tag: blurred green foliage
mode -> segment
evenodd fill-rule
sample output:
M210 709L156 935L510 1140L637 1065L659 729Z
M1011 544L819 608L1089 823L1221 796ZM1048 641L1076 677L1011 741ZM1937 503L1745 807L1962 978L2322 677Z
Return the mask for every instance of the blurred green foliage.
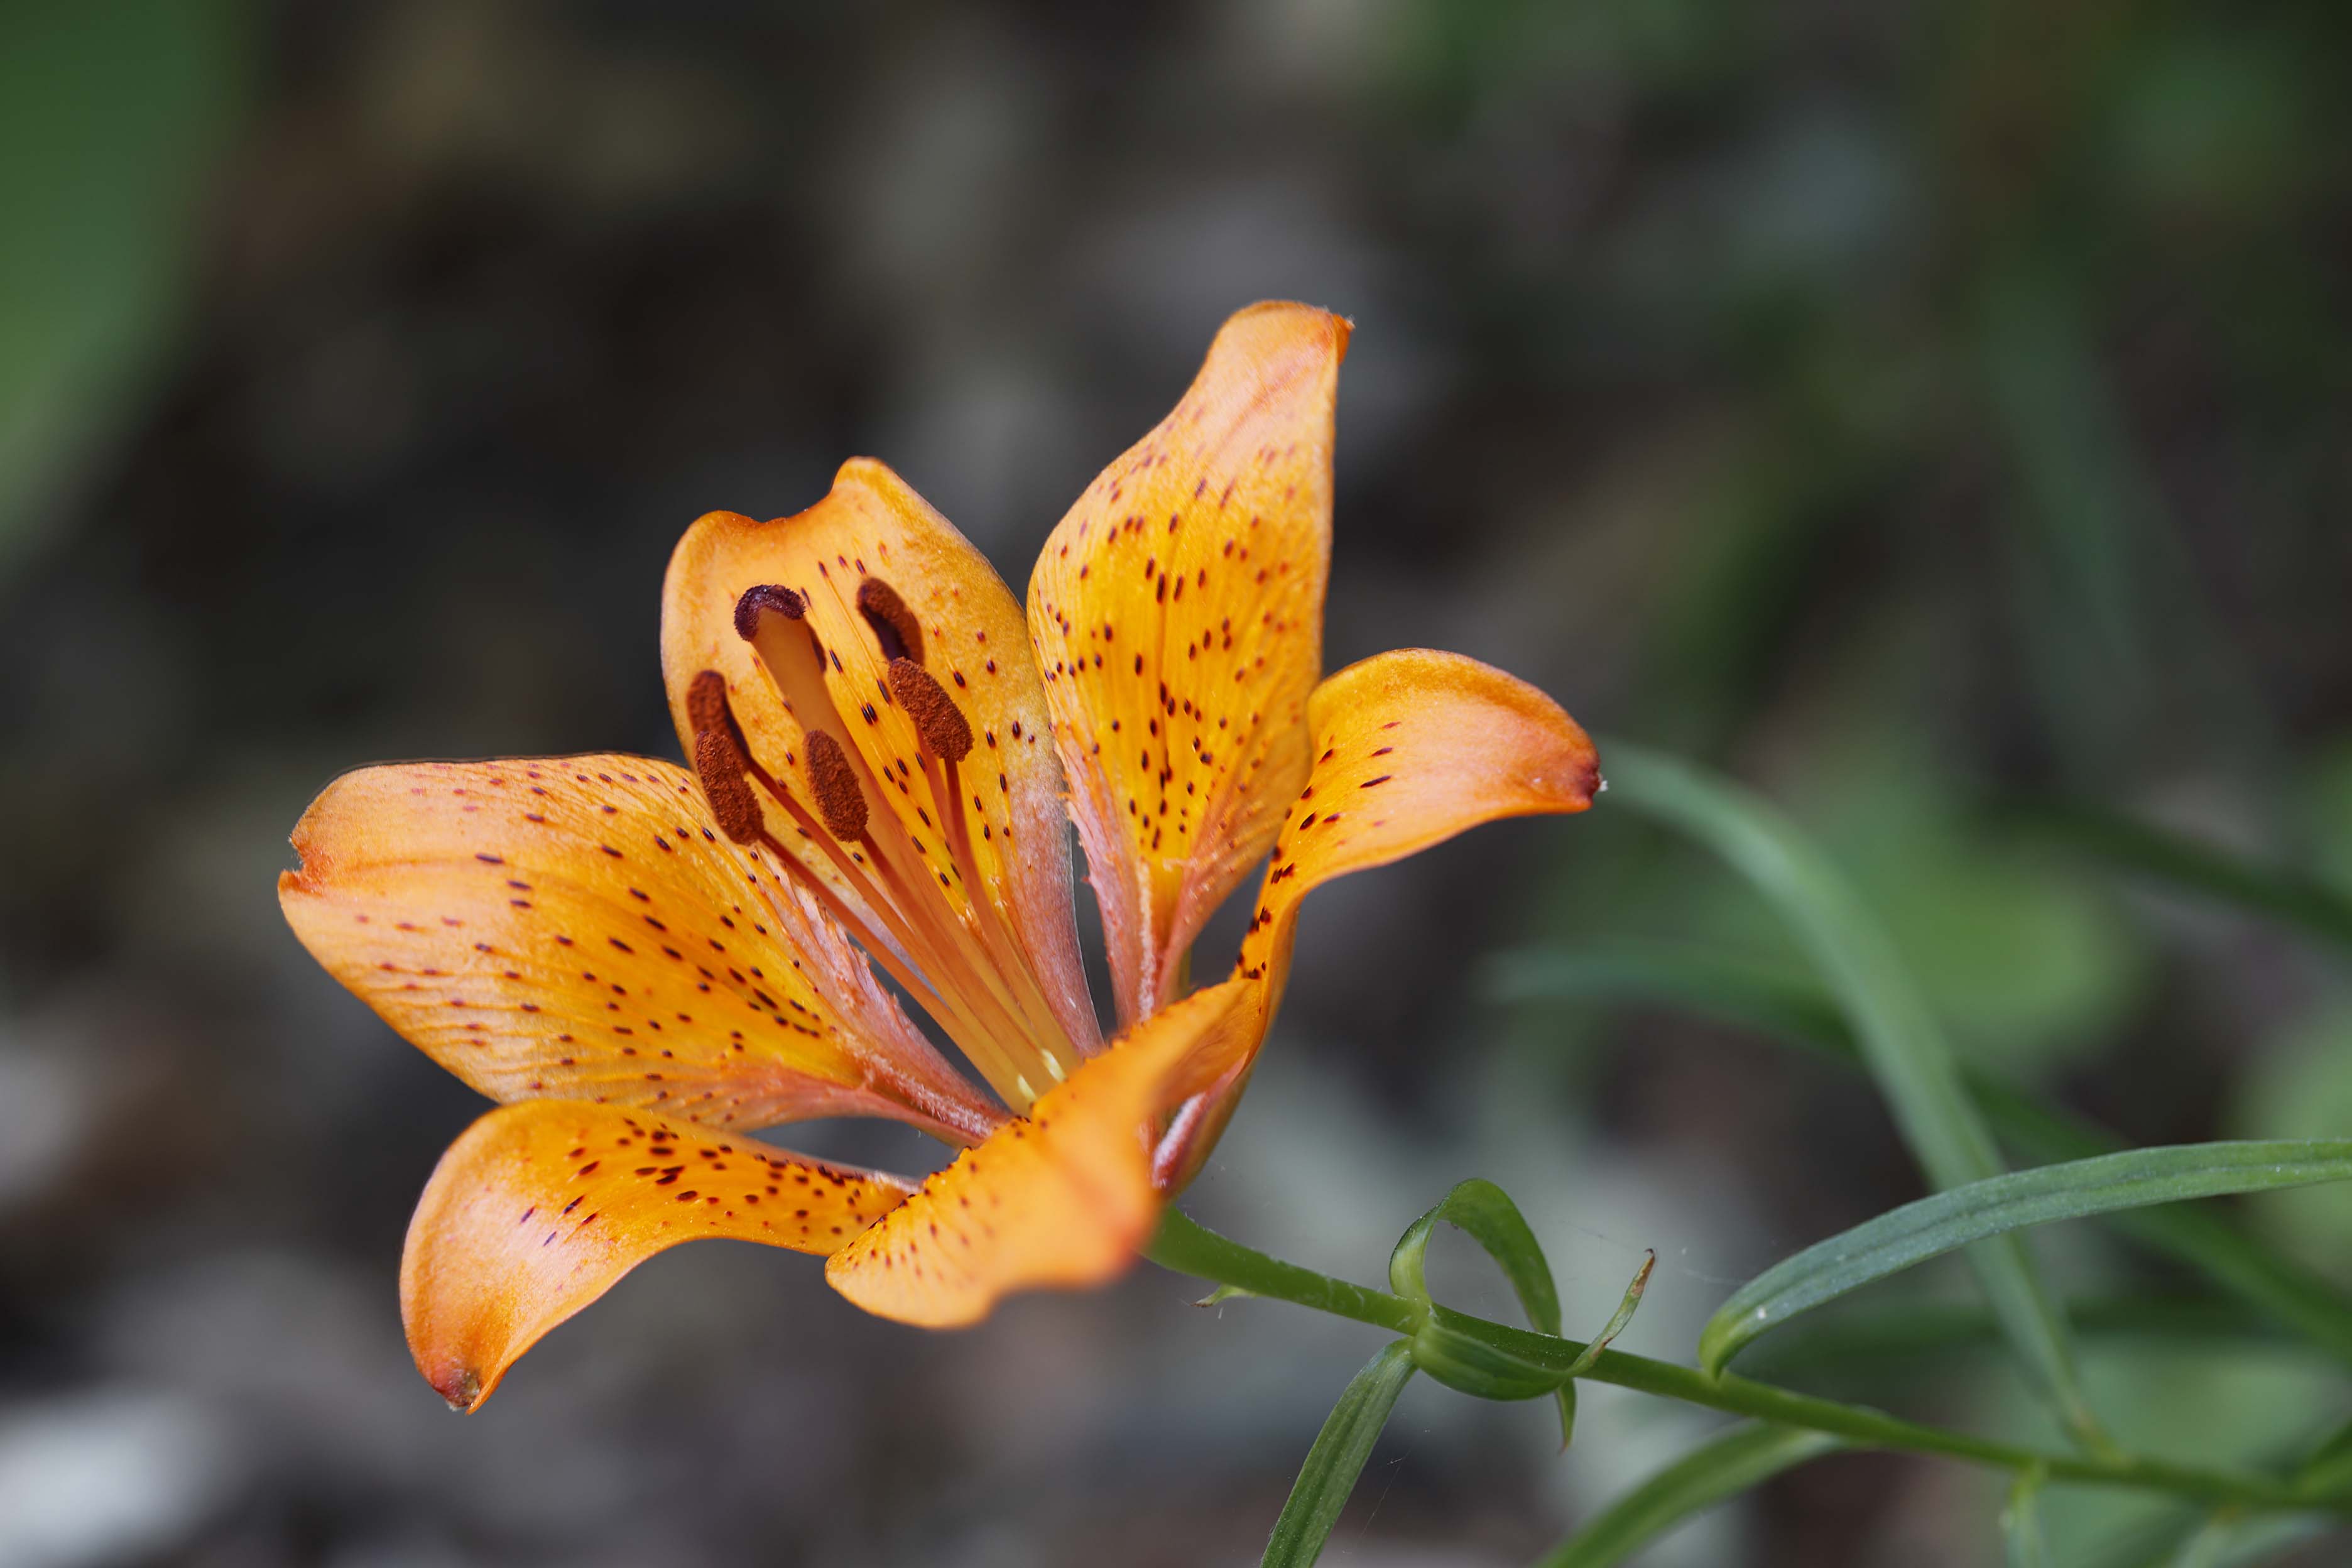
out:
M1808 760L1805 776L1790 781L1803 815L1831 852L1844 863L1965 1055L2014 1075L2029 1076L2084 1061L2107 1046L2140 989L2147 962L2144 944L2115 904L2088 878L1990 834L1951 771L1890 739L1851 733Z
M2345 995L2287 1024L2265 1047L2259 1069L2244 1082L2231 1120L2237 1125L2276 1129L2275 1137L2332 1136L2317 1130L2352 1128L2352 995ZM2256 1211L2269 1229L2336 1279L2352 1283L2352 1192L2264 1194Z
M131 414L178 332L192 298L193 236L212 173L234 124L247 71L248 20L236 0L16 0L7 9L5 47L0 47L0 206L14 237L0 248L0 574L57 521L65 492L109 434Z

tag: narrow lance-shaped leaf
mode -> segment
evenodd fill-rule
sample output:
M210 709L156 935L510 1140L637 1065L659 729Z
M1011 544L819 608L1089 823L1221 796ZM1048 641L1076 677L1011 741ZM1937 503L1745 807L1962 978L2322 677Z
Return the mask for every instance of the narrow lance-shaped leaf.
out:
M1309 1568L1317 1561L1401 1393L1415 1370L1409 1342L1397 1340L1383 1349L1360 1371L1343 1392L1312 1447L1277 1521L1262 1559L1263 1568Z
M1645 1250L1643 1260L1622 1294L1620 1303L1601 1330L1571 1362L1568 1373L1571 1377L1583 1375L1592 1368L1614 1341L1629 1324L1645 1293L1656 1259L1655 1250Z
M1951 1371L1951 1359L2003 1348L1999 1324L1979 1302L1934 1298L1923 1292L1903 1291L1812 1315L1744 1352L1741 1370L1748 1376L1785 1384L1826 1374L1885 1373L1899 1378L1937 1376ZM2114 1297L2074 1297L2067 1301L2069 1322L2080 1339L2126 1347L2242 1351L2254 1353L2291 1352L2298 1343L2236 1302L2200 1298L2154 1296L2136 1291Z
M1769 1329L1810 1309L1931 1258L2027 1226L2161 1203L2352 1179L2352 1140L2213 1142L2137 1150L2001 1175L1906 1205L1794 1255L1738 1289L1705 1327L1700 1339L1700 1363L1718 1373L1741 1347Z
M1489 968L1489 993L1502 1001L1594 996L1680 1005L1853 1064L1860 1059L1853 1036L1826 989L1810 975L1701 948L1640 942L1609 942L1566 950L1529 950L1500 955ZM2346 1363L2352 1363L2352 1299L2316 1273L2198 1205L2120 1211L2110 1223L2145 1246L2199 1269L2213 1282ZM2083 1159L2124 1149L2121 1140L2075 1114L2035 1099L1986 1072L1963 1068L1964 1082L1983 1115L2011 1150L2038 1163Z
M1417 1219L1401 1237L1392 1252L1389 1270L1391 1289L1398 1294L1423 1304L1431 1300L1424 1275L1426 1246L1437 1222L1445 1221L1468 1234L1489 1255L1509 1280L1531 1327L1557 1337L1561 1331L1561 1313L1556 1282L1538 1242L1514 1202L1497 1184L1475 1177L1457 1184L1445 1198ZM1557 1394L1564 1447L1572 1435L1574 1414L1572 1384L1563 1383Z
M1742 1424L1687 1454L1617 1500L1537 1564L1537 1568L1602 1568L1621 1563L1678 1523L1790 1468L1843 1447L1839 1439L1824 1434L1762 1424Z
M2084 1561L2084 1568L2179 1568L2193 1563L2204 1568L2234 1568L2238 1564L2270 1562L2294 1545L2341 1529L2341 1517L2323 1511L2247 1515L2243 1510L2227 1507L2171 1512L2156 1520L2147 1528L2131 1530ZM2290 1471L2291 1480L2321 1498L2337 1493L2352 1481L2352 1422L2345 1422L2310 1447Z
M2333 887L2286 868L2263 866L2214 846L2094 805L2074 804L2047 805L2024 814L2019 821L2028 831L2117 867L2295 928L2342 948L2352 948L2352 900Z
M2037 1464L2020 1474L2011 1489L2000 1518L2008 1568L2051 1568L2051 1558L2042 1524L2039 1498L2047 1479L2046 1469Z
M1750 795L1643 748L1619 743L1611 748L1611 775L1625 804L1666 821L1705 843L1738 869L1787 917L1851 1018L1863 1057L1930 1184L1946 1189L1998 1174L2003 1168L1991 1135L1965 1091L1949 1047L1888 939L1825 858L1776 811ZM2076 1440L2096 1447L2105 1441L2080 1391L2065 1326L2021 1239L2002 1237L1972 1252L1969 1261L2011 1342Z
M2276 1564L2290 1548L2341 1529L2341 1518L2321 1511L2247 1513L2239 1508L2173 1510L2117 1534L2075 1560L2069 1568L2251 1568L2254 1564Z
M1693 944L1618 940L1586 942L1571 948L1531 948L1501 952L1487 962L1483 977L1486 994L1500 1003L1586 999L1668 1005L1749 1028L1853 1062L1860 1056L1837 1001L1815 977L1796 970Z
M1654 1250L1646 1250L1644 1258L1622 1297L1620 1304L1601 1330L1573 1360L1557 1393L1562 1425L1562 1447L1563 1452L1572 1440L1577 1406L1576 1378L1587 1374L1631 1321L1644 1294L1657 1258Z

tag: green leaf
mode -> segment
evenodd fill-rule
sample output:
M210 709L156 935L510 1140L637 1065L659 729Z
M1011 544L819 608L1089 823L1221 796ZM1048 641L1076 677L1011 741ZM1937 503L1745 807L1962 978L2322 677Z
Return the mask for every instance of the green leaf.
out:
M2341 1529L2341 1521L2319 1513L2288 1513L2242 1517L2231 1510L2200 1515L2175 1528L2156 1550L2103 1561L2129 1564L2129 1568L2251 1568L2255 1563L2276 1563L2288 1550Z
M1851 1022L1864 1063L1888 1103L1899 1131L1932 1185L1948 1189L1997 1175L2003 1168L1991 1135L1965 1089L1952 1053L1885 934L1826 858L1772 807L1748 793L1660 754L1623 742L1605 742L1601 748L1612 789L1623 805L1666 821L1706 844L1740 872L1789 920ZM2064 1325L2021 1239L2001 1235L1973 1250L1969 1259L2011 1342L2077 1440L2097 1447L2105 1441L2081 1392Z
M1621 1563L1661 1534L1688 1518L1801 1464L1843 1447L1839 1439L1822 1434L1763 1424L1744 1424L1698 1447L1627 1493L1540 1561L1536 1568L1601 1568Z
M1506 1274L1532 1328L1557 1337L1561 1331L1561 1310L1553 1274L1535 1236L1511 1198L1494 1183L1475 1178L1459 1183L1444 1198L1409 1226L1393 1248L1389 1269L1391 1289L1401 1296L1426 1305L1431 1300L1425 1282L1425 1254L1429 1237L1439 1221L1452 1224L1475 1239ZM1573 1394L1563 1382L1558 1394L1564 1448L1573 1434Z
M1701 949L1658 944L1608 943L1567 952L1531 950L1500 955L1488 966L1488 992L1501 1001L1591 996L1681 1005L1849 1062L1859 1062L1859 1047L1827 991L1808 975ZM2185 1205L2119 1212L2111 1222L2142 1245L2198 1268L2218 1285L2352 1364L2352 1300L2322 1277L2202 1207ZM2093 1123L2027 1096L1990 1075L1962 1070L1969 1094L2006 1145L2035 1163L2053 1163L2120 1151L2123 1142Z
M1743 1354L1742 1370L1748 1376L1784 1383L1834 1374L1856 1378L1933 1374L1949 1370L1949 1358L2001 1348L1999 1324L1979 1302L1922 1298L1917 1292L1893 1292L1885 1303L1860 1301L1810 1316L1751 1347ZM2145 1346L2164 1350L2236 1348L2275 1351L2300 1343L2235 1302L2132 1294L2110 1298L2074 1298L2065 1302L2069 1321L2080 1339L2118 1347Z
M2212 1135L2275 1138L2328 1138L2352 1132L2352 992L2342 992L2299 1008L2240 1058L2244 1066L2230 1093L2231 1105ZM2280 1194L2252 1202L2238 1218L2242 1227L2323 1269L2340 1290L2352 1287L2352 1189Z
M1507 1329L1431 1302L1422 1309L1422 1320L1413 1332L1412 1346L1416 1366L1440 1384L1475 1397L1502 1402L1537 1398L1567 1385L1570 1377L1568 1362L1521 1353L1524 1347L1499 1341L1496 1336L1516 1334L1549 1353L1553 1347L1566 1347L1573 1353L1582 1351L1574 1342Z
M2104 1542L2078 1560L2081 1568L2251 1568L2252 1564L2277 1563L2280 1552L2342 1528L2341 1520L2318 1512L2267 1513L2247 1517L2233 1510L2193 1510L2165 1516Z
M1589 998L1675 1005L1721 1021L1758 1029L1789 1042L1822 1050L1848 1061L1859 1061L1859 1051L1835 1000L1816 979L1779 964L1750 960L1695 945L1629 941L1594 942L1572 949L1532 948L1502 952L1488 961L1483 975L1485 994L1498 1003Z
M2295 1472L2298 1479L2325 1490L2341 1490L2352 1486L2352 1419L2335 1427L2305 1458Z
M1263 1568L1307 1568L1317 1561L1401 1393L1416 1368L1407 1342L1396 1341L1385 1347L1349 1384L1317 1437L1278 1519L1262 1559Z
M2211 1142L2136 1150L2015 1173L1965 1185L1901 1206L1789 1258L1737 1290L1704 1328L1700 1342L1701 1364L1717 1373L1740 1348L1772 1327L1824 1302L1927 1259L2021 1227L2184 1199L2266 1190L2352 1178L2352 1141Z
M1462 1229L1483 1247L1507 1277L1532 1327L1554 1336L1560 1332L1560 1307L1551 1270L1538 1243L1517 1205L1498 1185L1480 1178L1465 1180L1406 1229L1392 1251L1389 1270L1391 1290L1422 1302L1430 1300L1424 1279L1425 1249L1433 1226L1442 1220Z
M2053 843L2180 889L2221 901L2343 948L2352 948L2352 900L2330 886L2287 868L2263 865L2213 845L2091 805L2066 804L2040 806L2020 816L2021 826Z
M2045 1469L2036 1465L2021 1473L2011 1489L2000 1520L2008 1568L2051 1568L2051 1558L2041 1518L2040 1497L2047 1478Z
M2191 1563L2214 1568L2267 1561L2290 1547L2344 1528L2342 1520L2321 1512L2247 1515L2242 1510L2224 1508L2175 1514L2157 1521L2154 1528L2136 1531L2095 1555L2085 1568L2181 1568ZM2291 1468L2292 1480L2322 1495L2342 1490L2352 1479L2352 1421L2335 1427Z
M0 575L8 572L58 510L59 492L142 391L185 313L207 173L228 144L251 62L248 8L217 0L40 0L10 7L6 47L0 49L0 210L5 210L12 241L0 248Z
M1654 1249L1645 1249L1643 1260L1622 1294L1619 1304L1600 1332L1592 1338L1570 1363L1568 1374L1572 1378L1587 1373L1629 1323L1638 1309L1654 1268L1656 1255Z

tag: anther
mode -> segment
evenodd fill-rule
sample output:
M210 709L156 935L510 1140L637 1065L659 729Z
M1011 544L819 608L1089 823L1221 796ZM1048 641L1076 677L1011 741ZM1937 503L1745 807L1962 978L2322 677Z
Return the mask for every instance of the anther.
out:
M823 731L808 731L804 747L811 786L824 824L836 839L855 842L865 834L868 809L853 767L837 741Z
M716 823L728 838L745 846L759 841L765 830L762 812L746 776L747 762L723 722L699 730L695 740L694 766Z
M806 602L798 593L787 587L772 584L759 584L747 589L740 597L734 612L734 625L740 637L748 641L756 637L761 613L772 610L798 622L806 615Z
M909 716L926 750L950 763L961 762L973 748L973 736L968 721L946 689L924 668L908 658L893 658L887 669L887 682L893 698Z
M874 631L887 661L908 658L919 665L923 658L923 638L919 621L905 602L887 583L869 575L861 582L856 595L856 606Z
M704 731L729 729L729 705L725 678L716 670L706 669L697 675L689 686L687 707L690 729L698 736Z

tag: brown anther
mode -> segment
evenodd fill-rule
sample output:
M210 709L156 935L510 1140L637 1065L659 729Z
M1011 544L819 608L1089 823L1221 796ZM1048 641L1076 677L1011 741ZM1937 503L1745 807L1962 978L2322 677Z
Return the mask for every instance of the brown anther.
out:
M686 705L690 728L698 736L703 731L730 729L729 703L725 678L716 670L707 669L698 673L690 683Z
M787 587L772 584L759 584L747 589L740 597L734 611L734 625L739 636L749 642L756 636L761 613L772 610L798 622L806 615L806 603L799 594Z
M936 756L951 763L961 762L973 748L973 735L968 721L941 684L920 666L904 658L891 660L886 674L892 697L909 716L925 748Z
M856 595L856 605L874 631L887 660L908 658L919 665L923 658L923 638L919 624L910 608L887 583L869 575L861 582Z
M746 846L759 841L764 829L763 815L746 776L748 764L724 721L697 731L693 763L716 824L730 840Z
M824 731L809 730L804 743L810 782L824 825L838 839L856 842L865 833L868 809L853 767L838 742Z

